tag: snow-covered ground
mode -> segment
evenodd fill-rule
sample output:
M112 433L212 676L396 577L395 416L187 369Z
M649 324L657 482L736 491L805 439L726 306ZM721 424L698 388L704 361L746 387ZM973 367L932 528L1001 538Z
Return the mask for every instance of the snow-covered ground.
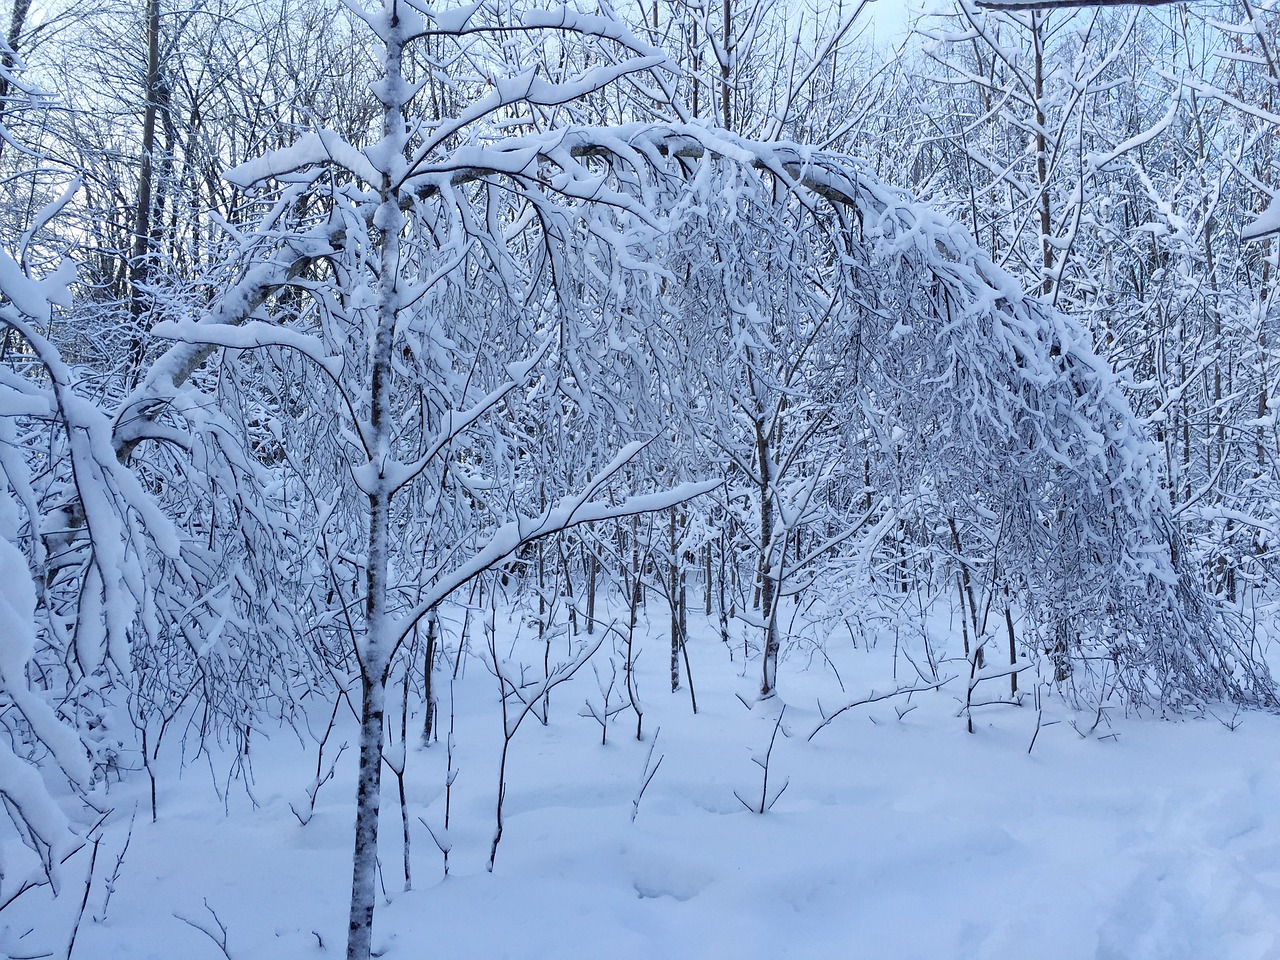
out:
M590 665L552 693L548 727L529 717L514 739L509 763L505 830L493 873L487 873L502 726L494 679L478 658L465 662L457 683L449 877L422 817L443 839L445 742L409 749L407 791L411 814L413 890L404 892L400 814L394 775L385 775L382 826L383 897L378 907L373 948L386 957L513 958L739 958L1085 958L1243 960L1280 957L1280 718L1258 713L1176 720L1129 717L1113 706L1098 724L1052 700L978 709L972 735L958 716L957 686L852 709L807 740L827 711L891 684L892 640L868 651L834 639L826 647L846 690L821 656L794 649L780 670L781 697L754 703L755 662L746 677L711 631L699 628L690 645L699 712L665 680L664 619L656 609L640 663L646 740L637 743L629 711L610 724L607 746L583 705L601 697ZM162 759L157 824L151 824L144 776L112 788L116 810L104 831L73 955L86 960L223 957L219 924L225 925L225 954L235 960L314 958L344 954L354 799L354 725L348 713L325 755L350 742L305 827L299 820L316 767L316 745L286 729L253 741L251 785L228 776L232 755L190 757L179 770L177 740ZM85 888L70 881L56 904L38 890L0 914L0 954L60 956ZM786 788L763 816L744 808L762 794L762 755L786 705L769 764L769 797ZM648 758L660 764L631 819ZM115 883L110 881L136 806L132 835ZM71 880L87 871L87 850L67 866ZM596 655L606 677L608 645Z

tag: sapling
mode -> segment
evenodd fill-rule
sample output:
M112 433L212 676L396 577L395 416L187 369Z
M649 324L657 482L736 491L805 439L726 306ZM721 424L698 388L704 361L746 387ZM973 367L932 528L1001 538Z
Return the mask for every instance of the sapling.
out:
M177 919L204 934L216 945L227 960L232 960L227 944L228 928L221 920L205 898L203 902L205 908L211 916L213 923L213 928L206 922L198 922L175 912L171 914Z
M617 691L617 662L615 656L611 656L609 662L609 676L606 682L597 664L592 664L600 699L597 703L589 697L585 699L583 709L579 715L595 720L601 727L601 746L607 745L607 729L609 721L630 706L623 697L623 693ZM614 700L616 691L619 699Z
M65 960L70 960L74 947L79 928L82 921L91 891L98 853L102 838L100 834L91 838L92 840L91 854L84 884L84 889L69 937L65 953Z
M1241 709L1239 705L1235 705L1231 717L1225 719L1211 710L1207 711L1216 720L1231 732L1234 732L1245 722L1241 716Z
M931 682L925 682L915 685L902 685L884 692L873 691L866 696L845 705L829 713L825 712L819 700L817 709L824 720L806 737L809 742L823 729L844 713L857 707L886 700L903 695L938 689L951 681L954 676Z
M432 739L437 706L433 681L439 634L438 613L434 609L427 614L426 647L424 657L423 677L424 691L424 716L422 738L422 746L428 746Z
M782 727L782 721L787 707L783 705L779 712L767 747L763 756L753 756L752 761L762 769L762 783L759 801L753 804L747 801L735 790L734 795L749 811L761 815L771 809L789 785L789 779L770 797L769 786L770 764L779 731L783 732L784 736L789 736Z
M300 811L291 801L290 809L301 825L306 826L314 815L315 806L319 791L322 786L334 777L336 766L342 755L349 745L345 740L339 747L336 753L331 759L327 768L322 770L320 766L322 762L322 755L318 757L318 771L312 782L306 789L308 803L305 811Z
M637 741L643 740L643 718L644 714L638 691L638 682L636 678L636 668L639 652L636 648L635 637L636 620L634 602L633 602L625 636L626 647L624 673L628 698L631 706L636 715L636 732L635 737ZM610 629L616 631L612 624Z
M670 676L672 693L678 691L680 682L679 655L683 642L686 600L686 573L678 550L677 529L677 511L673 509L668 514L668 580L662 585L667 597L670 614L670 635L671 641Z
M563 584L563 588L568 615L571 636L575 637L579 634L578 613L574 591L574 581L565 542L565 537L556 538L559 566L558 577Z
M597 588L599 572L599 561L595 551L588 546L585 537L580 542L584 556L586 584L586 632L590 635L594 633L596 622L596 608Z
M337 714L345 697L335 697L329 719L324 732L318 741L316 771L312 782L306 789L308 804L306 812L300 812L291 801L290 808L302 826L307 825L314 814L315 805L320 788L334 777L337 763L349 745L345 740L340 746L335 755L331 758L327 768L324 765L324 752L329 739L335 728Z
M634 822L637 817L641 800L655 776L666 754L659 756L657 761L652 760L660 732L660 727L654 733L646 757L646 761L641 775L637 792L632 803L631 821Z
M115 863L111 874L104 883L104 896L100 912L93 917L95 923L106 923L111 898L114 894L119 881L125 857L131 842L136 819L137 810L136 805L131 815L129 828L120 850L116 856Z
M452 788L458 771L454 768L454 735L456 714L454 692L454 685L457 675L456 669L450 678L449 691L449 725L446 747L445 804L442 830L438 831L432 828L425 818L419 816L419 820L428 831L442 855L444 876L449 876L449 857L451 849L451 841L449 835L451 815Z
M497 849L502 837L504 826L503 812L506 793L506 770L512 744L521 724L531 714L537 715L539 709L553 688L570 679L590 658L600 646L601 640L579 648L573 658L549 668L543 677L535 680L525 680L523 666L506 664L498 654L496 635L496 604L491 601L489 621L486 625L489 658L487 664L499 683L500 702L503 725L503 742L500 758L495 813L495 828L487 869L493 871Z
M404 887L405 892L412 890L411 871L411 842L405 776L407 757L408 710L409 688L409 672L407 668L402 677L400 707L399 740L392 735L389 742L383 746L383 759L396 778L401 815L402 829Z

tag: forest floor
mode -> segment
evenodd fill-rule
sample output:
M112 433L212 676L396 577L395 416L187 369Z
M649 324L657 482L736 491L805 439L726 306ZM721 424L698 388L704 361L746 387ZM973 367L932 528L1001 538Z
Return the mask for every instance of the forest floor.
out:
M755 702L757 660L744 667L700 620L688 645L699 710L693 715L687 688L670 693L663 615L653 610L638 670L645 740L635 740L635 715L627 710L609 724L607 746L584 705L602 700L592 663L551 694L548 726L529 716L513 738L508 762L505 829L492 874L488 870L502 733L496 680L478 656L465 660L453 686L454 768L449 833L443 834L450 691L441 690L441 739L419 747L422 717L410 717L407 777L413 888L405 892L400 808L395 776L385 773L381 847L384 889L375 923L374 950L387 958L612 960L825 958L1242 960L1280 957L1280 717L1250 712L1167 720L1131 715L1115 704L1099 716L1072 712L1056 699L978 708L970 735L961 714L964 682L848 710L808 740L826 711L906 681L890 635L870 649L833 639L824 654L793 648L780 666L780 696ZM146 777L138 774L115 787L73 953L78 958L282 960L344 956L354 799L355 723L345 706L325 751L324 769L342 742L350 743L311 809L306 790L317 772L316 742L285 727L252 741L250 782L230 775L235 754L215 751L179 760L178 732L161 756L157 823L151 823ZM0 916L0 954L60 956L85 889L69 881L56 902L37 890ZM768 811L753 813L763 790L761 761L783 713L769 762ZM524 652L534 674L542 670L541 646L529 638L500 651ZM449 876L424 820L450 847ZM68 877L85 876L88 852L67 865ZM607 685L609 639L594 661ZM647 765L662 761L635 807ZM1008 678L984 682L979 692L1007 690ZM517 628L498 620L504 648ZM309 718L318 737L329 714Z

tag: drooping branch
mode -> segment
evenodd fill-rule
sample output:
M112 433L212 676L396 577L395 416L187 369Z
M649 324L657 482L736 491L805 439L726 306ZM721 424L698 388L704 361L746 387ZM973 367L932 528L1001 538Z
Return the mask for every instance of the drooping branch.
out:
M197 322L201 325L242 325L275 294L304 273L314 262L334 252L340 241L327 225L298 237L291 238L270 257L252 266L242 279L221 296ZM170 398L219 347L216 343L192 340L179 342L150 364L147 373L119 406L113 421L113 443L118 461L126 464L139 443L146 439L153 424L167 407Z

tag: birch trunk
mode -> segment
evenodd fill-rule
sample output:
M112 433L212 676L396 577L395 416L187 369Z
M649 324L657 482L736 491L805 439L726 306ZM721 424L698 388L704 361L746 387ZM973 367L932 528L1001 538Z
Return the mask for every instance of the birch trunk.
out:
M371 939L375 900L378 830L380 803L383 733L385 706L385 680L365 676L362 685L362 713L355 838L353 857L353 874L347 960L368 960L371 950Z
M389 0L384 10L388 21L385 37L386 79L377 92L383 108L382 172L376 218L384 239L379 266L376 327L371 352L369 442L371 459L358 478L369 503L369 534L366 579L365 637L356 645L362 680L362 711L360 755L347 960L369 960L374 910L386 686L393 651L392 625L387 606L389 567L390 510L393 488L384 471L392 461L391 434L392 347L400 299L400 239L405 223L399 188L390 168L403 155L407 137L403 111L407 98L402 65L403 38L394 0Z

